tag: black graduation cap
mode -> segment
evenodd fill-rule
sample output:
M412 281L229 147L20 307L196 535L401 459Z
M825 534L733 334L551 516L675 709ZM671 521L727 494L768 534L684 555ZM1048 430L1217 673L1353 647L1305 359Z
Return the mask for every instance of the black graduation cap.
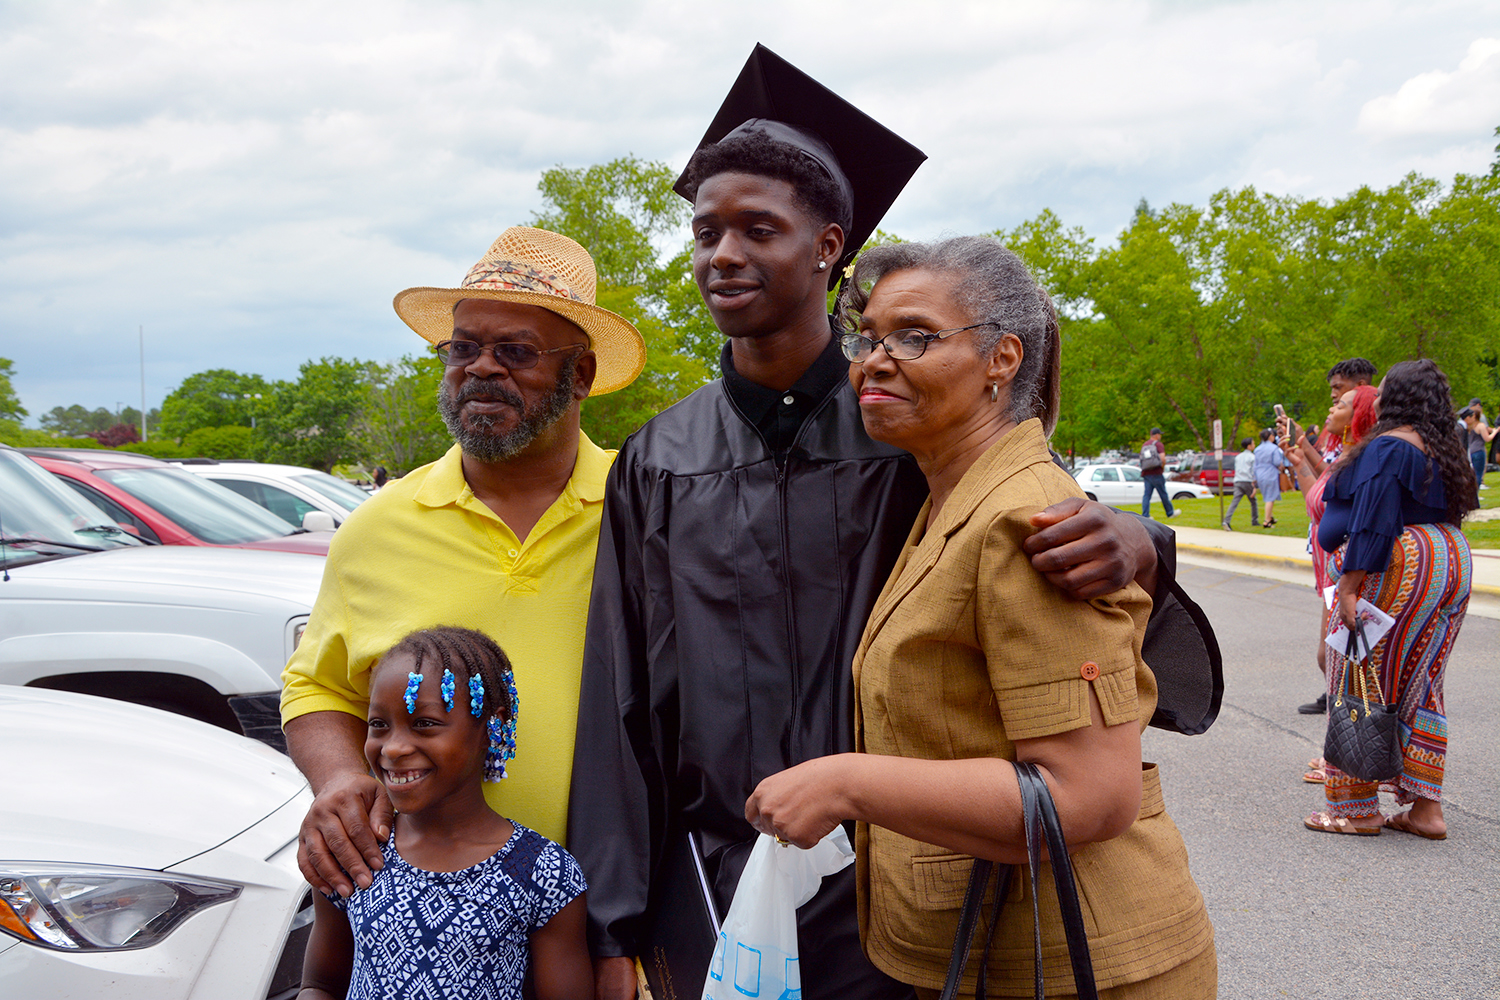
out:
M920 150L764 46L757 44L697 147L714 144L744 126L795 146L821 165L851 194L853 213L841 266L860 250L898 195L926 157ZM686 171L674 183L674 190L688 200Z

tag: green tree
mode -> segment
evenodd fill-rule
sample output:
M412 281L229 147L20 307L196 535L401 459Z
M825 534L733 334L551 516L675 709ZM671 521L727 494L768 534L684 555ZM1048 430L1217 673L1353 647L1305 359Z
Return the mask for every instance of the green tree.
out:
M0 358L0 420L19 422L27 416L27 410L23 407L14 391L11 380L14 373L13 363L10 359Z
M62 437L84 437L106 430L117 422L115 413L101 407L90 411L77 403L65 408L58 405L40 417L39 422L42 429L52 435Z
M436 391L444 370L442 361L431 352L421 355L409 355L389 364L367 363L364 367L365 398L351 432L358 450L371 463L385 466L393 476L402 475L441 456L453 443L436 408Z
M228 426L199 428L187 433L181 444L181 450L189 456L219 459L257 459L261 457L262 445L255 431L247 427L232 425Z
M599 305L623 316L637 327L646 343L648 362L642 373L630 386L612 393L587 399L582 406L582 428L596 444L606 448L618 448L627 436L649 419L709 380L711 376L702 361L690 352L681 349L677 333L644 308L632 289L608 289L603 291Z
M336 464L357 462L361 457L354 427L366 400L365 367L362 362L326 357L301 364L297 383L277 382L271 389L268 410L258 423L266 442L265 453L269 459L328 471Z
M652 241L675 234L688 222L690 207L670 188L676 175L665 163L644 161L629 156L585 168L556 167L543 172L538 187L548 208L534 216L532 225L568 236L588 249L595 262L600 284L623 287L643 285L655 267L658 254Z
M601 446L615 447L642 422L714 377L722 338L712 324L691 273L691 244L662 261L656 247L685 225L691 208L670 188L676 174L664 164L629 157L582 169L558 167L545 171L539 184L547 208L535 216L532 223L575 239L593 254L599 274L598 304L625 317L639 329L647 345L647 365L635 383L622 390L587 401L583 408L584 430Z
M190 376L163 400L161 411L161 433L179 441L192 431L201 428L232 426L251 427L256 418L270 409L273 388L259 375L245 374L223 369L214 369Z

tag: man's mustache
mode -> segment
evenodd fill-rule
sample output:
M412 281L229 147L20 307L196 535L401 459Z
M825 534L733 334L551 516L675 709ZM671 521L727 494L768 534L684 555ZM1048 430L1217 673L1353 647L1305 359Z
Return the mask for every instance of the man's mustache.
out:
M456 402L460 404L474 400L503 402L519 409L524 407L524 402L520 396L500 386L487 383L483 379L471 378L462 385L456 397Z

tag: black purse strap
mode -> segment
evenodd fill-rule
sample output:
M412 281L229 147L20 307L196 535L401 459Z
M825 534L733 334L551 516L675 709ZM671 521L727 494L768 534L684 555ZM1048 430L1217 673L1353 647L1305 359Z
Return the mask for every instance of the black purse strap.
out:
M1041 840L1045 837L1052 866L1078 996L1083 1000L1098 1000L1083 917L1067 849L1053 799L1036 765L1017 761L1015 766L1022 799L1033 903L1035 998L1044 998L1041 937L1038 900ZM941 1000L955 1000L964 970L968 963L973 934L995 863L976 858L968 884ZM985 1000L988 958L1000 912L1009 891L1012 866L1001 866L1003 875L997 888L994 911L990 920L977 981L976 1000Z
M1053 799L1037 766L1029 762L1017 762L1016 767L1025 801L1029 784L1040 825L1045 833L1077 994L1083 1000L1097 1000L1097 992L1084 922L1069 854ZM1041 951L1037 886L1040 857L1033 845L1028 828L1028 853L1032 879L1035 934L1037 998L1042 998Z

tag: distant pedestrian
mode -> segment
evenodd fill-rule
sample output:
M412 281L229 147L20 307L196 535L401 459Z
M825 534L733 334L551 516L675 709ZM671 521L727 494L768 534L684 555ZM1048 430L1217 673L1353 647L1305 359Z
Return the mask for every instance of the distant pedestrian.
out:
M1463 428L1461 434L1465 441L1467 454L1474 471L1477 489L1482 490L1486 488L1483 482L1486 465L1487 445L1495 439L1498 431L1487 426L1479 400L1475 398L1459 415Z
M1242 498L1249 498L1251 517L1251 527L1260 527L1255 491L1255 454L1252 448L1253 440L1249 437L1244 437L1240 443L1241 451L1236 454L1234 461L1233 496L1227 513L1221 523L1225 531L1232 530L1231 522L1235 511Z
M1284 455L1273 439L1273 432L1268 429L1260 432L1260 443L1254 450L1254 475L1256 486L1264 499L1265 519L1262 523L1262 528L1271 528L1276 522L1274 516L1274 504L1281 497L1280 474L1286 463Z
M1142 517L1150 517L1150 505L1153 490L1160 494L1167 518L1172 518L1177 514L1167 494L1164 471L1165 463L1165 453L1161 428L1152 428L1150 436L1142 446L1140 452L1141 471L1145 486L1142 505Z

